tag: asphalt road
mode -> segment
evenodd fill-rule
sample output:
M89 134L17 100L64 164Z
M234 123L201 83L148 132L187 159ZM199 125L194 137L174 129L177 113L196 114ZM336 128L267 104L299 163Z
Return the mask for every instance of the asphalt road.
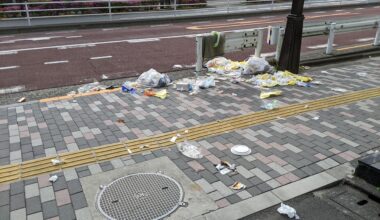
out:
M101 80L103 74L112 79L138 75L150 68L154 68L162 72L171 71L174 64L191 65L195 64L195 34L213 31L223 31L261 27L270 25L285 24L286 13L273 16L256 16L233 19L223 19L191 22L166 23L158 25L150 25L128 26L117 28L104 28L69 30L50 32L41 32L10 35L0 35L0 95L5 88L16 87L27 90L33 90L57 87L91 82L95 79ZM380 6L374 7L363 7L309 12L305 13L305 24L333 20L343 20L376 16L380 15ZM337 47L345 47L372 43L376 30L367 30L359 32L338 34L335 39ZM302 52L322 50L327 41L327 36L303 38ZM239 53L232 53L226 57L243 60L253 53L250 49ZM274 52L274 47L265 45L263 50L264 56Z

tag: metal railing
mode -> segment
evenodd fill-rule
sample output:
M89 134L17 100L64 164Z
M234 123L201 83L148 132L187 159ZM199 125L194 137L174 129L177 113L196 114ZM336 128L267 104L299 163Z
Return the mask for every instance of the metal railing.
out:
M226 14L240 12L247 12L260 10L267 11L277 10L286 8L290 8L291 0L91 0L85 1L80 1L29 2L17 3L0 3L0 21L19 20L26 20L29 27L33 25L33 19L50 18L78 17L91 16L105 16L104 21L121 20L121 18L116 16L134 14L143 14L153 13L153 18L155 15L164 14L169 17L186 16L193 14L204 15L205 13L210 14ZM305 8L316 6L323 4L335 5L350 4L360 4L374 2L380 2L379 0L305 0Z

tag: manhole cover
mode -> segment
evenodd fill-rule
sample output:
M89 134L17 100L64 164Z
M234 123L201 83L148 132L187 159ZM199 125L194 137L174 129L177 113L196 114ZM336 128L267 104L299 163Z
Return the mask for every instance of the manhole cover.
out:
M160 219L168 215L177 209L183 198L183 191L179 183L167 176L157 173L137 173L120 178L112 182L107 186L102 189L97 198L97 204L98 208L103 215L110 219Z

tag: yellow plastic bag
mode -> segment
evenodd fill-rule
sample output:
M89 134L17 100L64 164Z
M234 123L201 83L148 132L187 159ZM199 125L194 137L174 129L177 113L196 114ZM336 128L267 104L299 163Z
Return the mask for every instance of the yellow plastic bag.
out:
M168 94L166 89L163 89L163 90L156 92L154 96L159 98L164 99L167 97L167 93Z
M262 99L264 99L274 96L278 96L282 94L282 91L278 90L274 90L272 91L264 92L262 91L260 95L261 100Z

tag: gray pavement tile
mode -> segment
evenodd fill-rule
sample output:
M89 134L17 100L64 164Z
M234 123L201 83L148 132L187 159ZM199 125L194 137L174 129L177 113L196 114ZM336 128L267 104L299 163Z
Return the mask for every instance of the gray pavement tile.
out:
M272 186L271 188L267 183L262 183L258 185L257 184L258 190L259 188L261 192L265 192L271 190L272 190Z
M71 204L66 204L68 205L65 205L58 207L59 211L59 219L62 220L72 220L76 218L75 215L74 209L73 208Z
M213 188L217 190L221 195L225 196L225 197L233 194L234 192L228 187L220 181L216 182L215 182L211 184Z
M217 201L223 198L223 195L218 192L219 191L215 191L210 193L209 192L208 196L215 201Z
M197 184L202 188L204 192L209 193L215 191L215 189L207 180L203 179L198 179L200 180L193 181Z
M33 214L39 212L43 211L42 210L40 198L39 196L34 196L36 197L28 198L26 200L26 211L27 215Z
M55 196L54 191L52 186L46 186L48 187L41 188L40 191L41 202L44 203L42 202L50 201L55 199Z
M202 166L212 173L214 174L218 173L218 171L215 167L214 164L213 164L210 162L204 162L206 163L202 163Z
M8 205L10 202L10 191L8 190L4 190L6 191L1 191L0 194L0 206Z
M71 200L74 210L80 209L88 206L87 203L85 196L83 192L79 192L70 196L71 198Z
M25 187L25 195L26 199L31 198L37 196L39 196L39 188L38 183L35 183L27 185Z
M231 195L226 197L227 201L231 204L237 203L243 200L237 195L235 194Z
M57 173L56 175L59 177L55 183L54 181L53 185L52 183L54 191L58 191L64 189L68 188L67 187L67 184L64 176L63 173Z
M10 186L10 194L13 195L23 193L25 189L24 188L24 181L17 181L19 182L11 183Z
M79 192L82 192L83 190L80 182L79 179L73 179L75 180L67 181L67 184L70 195L75 194Z
M18 209L25 208L25 197L24 193L20 193L20 194L11 195L10 200L10 207L11 211L17 210Z
M253 197L258 195L262 193L262 191L256 186L248 188L245 190L252 195L250 196L254 196Z
M43 213L41 212L36 212L38 213L31 214L27 216L27 220L39 220L43 219Z
M106 162L102 162L99 164L103 172L109 171L114 169L114 168L111 163L112 162L107 161Z
M24 208L16 210L15 210L10 213L10 219L13 219L11 220L16 219L14 220L18 219L16 220L21 219L19 220L23 219L26 219L26 209Z
M218 181L218 178L210 172L207 170L202 170L204 171L200 171L199 173L201 177L202 177L210 183L214 183L214 182Z
M201 177L198 173L194 172L191 168L187 169L181 171L184 172L188 178L189 177L192 181L195 181L201 179Z
M137 163L146 161L145 157L139 154L135 155L132 155L132 159Z

